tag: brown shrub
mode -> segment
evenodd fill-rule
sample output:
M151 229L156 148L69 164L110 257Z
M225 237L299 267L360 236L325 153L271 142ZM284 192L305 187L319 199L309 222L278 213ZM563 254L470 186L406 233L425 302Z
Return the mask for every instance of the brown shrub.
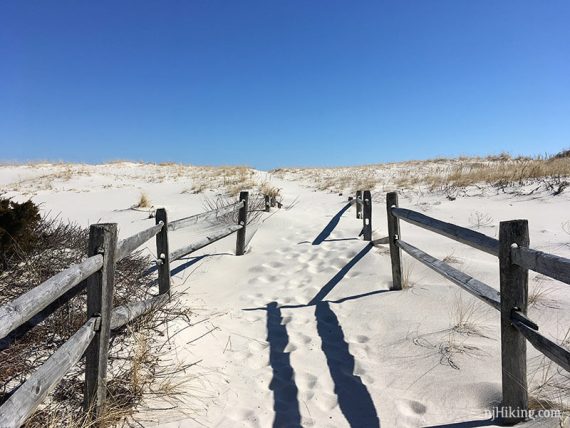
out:
M39 237L37 234L37 227L40 220L39 208L30 200L23 203L18 203L8 199L0 199L0 257L3 270L7 268L9 261L16 256L22 257L24 253L30 249Z

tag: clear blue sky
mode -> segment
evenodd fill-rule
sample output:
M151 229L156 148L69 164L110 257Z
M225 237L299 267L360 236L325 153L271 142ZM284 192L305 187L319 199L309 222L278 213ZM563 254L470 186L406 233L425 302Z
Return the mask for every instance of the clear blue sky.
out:
M486 154L507 150L514 154L554 153L570 145L570 0L393 0L389 1L327 0L189 0L173 1L1 0L0 9L0 158L4 160L46 159L97 162L115 159L186 162L196 164L246 164L260 168L308 165L346 165L467 154Z

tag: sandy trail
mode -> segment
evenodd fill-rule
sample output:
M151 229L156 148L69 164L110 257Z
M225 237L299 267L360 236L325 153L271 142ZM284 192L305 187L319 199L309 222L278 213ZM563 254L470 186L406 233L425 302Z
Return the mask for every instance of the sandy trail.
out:
M223 314L202 328L206 331L217 328L187 350L196 358L203 355L204 366L222 367L220 375L227 383L217 399L219 405L210 406L204 424L210 426L287 426L341 426L349 421L355 426L378 426L377 407L369 387L375 382L366 369L372 357L368 344L371 325L367 324L365 313L354 310L359 298L371 298L387 290L387 281L379 282L375 272L380 268L378 251L358 237L363 223L355 218L354 208L346 208L346 197L330 195L315 202L314 193L287 182L289 202L295 202L265 220L251 240L249 252L243 258L229 255L207 257L199 269L192 274L184 284L191 284L188 297L194 306L198 295L205 317ZM363 322L361 334L347 336L340 321L346 317ZM215 254L234 245L231 237L203 254Z
M432 379L455 372L442 364L436 350L414 345L412 337L421 337L422 326L428 317L438 320L441 314L418 314L418 295L423 292L388 292L391 278L388 249L374 247L358 238L363 223L355 218L355 208L346 209L346 196L317 193L285 181L286 207L265 219L251 240L248 253L242 257L231 256L235 238L227 238L204 251L189 277L183 270L174 279L189 288L185 304L196 307L199 317L209 320L181 336L173 348L181 361L201 361L203 393L207 396L191 418L173 421L171 426L262 427L314 426L323 427L371 427L378 426L419 427L432 421L479 420L484 418L485 397L497 398L499 383L486 382L476 372L459 377L452 388L446 383L435 385ZM375 206L374 239L383 236L385 217L380 206ZM498 365L485 377L500 380ZM433 307L441 297L431 296ZM431 399L436 403L430 414ZM431 320L438 332L438 323ZM441 397L432 397L437 390Z

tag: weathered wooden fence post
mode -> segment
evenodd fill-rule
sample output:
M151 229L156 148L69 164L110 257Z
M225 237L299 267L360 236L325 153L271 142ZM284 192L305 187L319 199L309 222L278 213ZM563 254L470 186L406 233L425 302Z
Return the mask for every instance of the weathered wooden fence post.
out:
M362 192L363 202L362 214L363 222L363 239L366 241L372 241L372 200L370 191L367 190Z
M527 220L514 220L500 223L499 239L500 243L499 254L501 307L501 346L502 368L502 408L508 412L516 412L522 417L510 416L502 418L503 424L512 425L525 419L520 413L528 411L527 371L526 338L511 324L511 314L515 309L526 315L528 302L528 270L513 263L511 259L511 248L515 246L522 247L529 247L529 233Z
M163 226L160 232L156 236L156 241L158 269L158 276L159 294L170 294L170 288L171 282L170 271L168 233L168 219L166 210L163 207L156 210L156 224L163 222Z
M85 409L91 419L95 420L103 414L106 397L106 378L111 316L113 300L115 261L115 252L117 244L117 224L95 224L90 227L88 247L88 256L93 256L99 254L103 256L103 267L87 279L87 318L99 317L98 329L86 352L85 381Z
M357 190L356 193L356 217L357 219L361 219L362 217L362 205L357 201L362 201L362 190Z
M394 290L402 290L402 275L401 254L401 250L396 244L396 240L400 238L400 228L399 219L392 214L392 207L398 207L398 196L397 192L391 192L386 194L387 221L389 240L393 283L391 289Z
M265 207L265 212L269 212L270 210L270 196L268 195L264 195Z
M239 198L241 202L243 200L243 205L240 209L238 213L238 224L244 226L237 231L236 250L236 255L240 256L245 253L246 239L247 213L248 214L248 191L242 191Z

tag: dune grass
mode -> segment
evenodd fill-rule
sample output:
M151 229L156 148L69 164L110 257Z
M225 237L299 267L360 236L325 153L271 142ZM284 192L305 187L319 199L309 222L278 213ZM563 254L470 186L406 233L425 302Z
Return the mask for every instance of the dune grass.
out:
M302 180L318 190L342 193L358 190L376 190L385 191L420 188L426 191L448 193L473 187L487 186L500 191L509 191L527 185L534 185L536 190L544 190L556 195L565 191L570 185L570 159L569 150L550 157L513 157L506 153L484 157L439 158L423 161L413 161L349 167L327 168L279 168L272 172L278 176Z

